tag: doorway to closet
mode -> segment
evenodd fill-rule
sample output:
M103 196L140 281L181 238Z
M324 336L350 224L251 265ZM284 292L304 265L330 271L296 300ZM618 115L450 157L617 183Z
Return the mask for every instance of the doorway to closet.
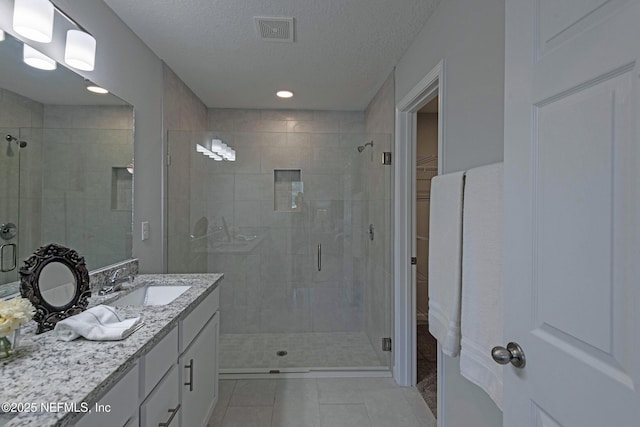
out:
M429 220L431 179L438 174L438 97L436 96L417 112L415 179L415 227L416 265L415 284L416 306L416 340L417 346L416 359L417 372L416 381L417 387L433 414L437 416L437 343L434 337L429 333L428 314L429 289L428 284L429 260Z

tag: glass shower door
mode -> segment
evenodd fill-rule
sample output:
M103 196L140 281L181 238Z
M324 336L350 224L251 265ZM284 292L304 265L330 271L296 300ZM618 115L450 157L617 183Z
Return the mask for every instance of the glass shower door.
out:
M0 129L3 144L0 153L0 253L0 285L18 281L18 245L19 237L18 233L20 200L20 138L19 129Z

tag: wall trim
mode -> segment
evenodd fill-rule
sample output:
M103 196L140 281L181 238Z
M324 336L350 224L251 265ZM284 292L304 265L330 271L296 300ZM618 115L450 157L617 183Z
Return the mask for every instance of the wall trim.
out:
M416 384L417 367L416 318L416 270L409 262L416 250L415 238L416 210L415 168L416 160L417 112L438 94L438 175L444 171L445 145L445 113L446 98L445 93L445 60L443 59L412 88L403 99L396 104L396 126L395 145L396 161L394 173L394 188L395 194L394 213L395 217L394 232L394 307L395 343L393 376L397 383L403 386L412 386ZM442 427L443 404L438 394L438 425ZM438 362L438 392L442 391L443 369Z

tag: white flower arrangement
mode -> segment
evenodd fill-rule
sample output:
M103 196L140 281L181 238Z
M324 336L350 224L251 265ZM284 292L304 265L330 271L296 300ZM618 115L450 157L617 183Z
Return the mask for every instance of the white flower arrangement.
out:
M8 300L0 300L0 338L8 335L19 328L23 324L27 323L32 318L35 313L35 309L29 300L22 298L15 298Z

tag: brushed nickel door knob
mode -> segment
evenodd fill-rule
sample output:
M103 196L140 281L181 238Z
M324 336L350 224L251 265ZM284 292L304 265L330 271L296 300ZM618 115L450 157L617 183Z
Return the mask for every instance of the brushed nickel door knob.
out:
M514 367L519 368L524 368L526 364L526 359L524 353L522 349L518 344L514 342L509 342L506 348L499 346L494 347L491 352L493 360L499 364L504 365L511 363Z

